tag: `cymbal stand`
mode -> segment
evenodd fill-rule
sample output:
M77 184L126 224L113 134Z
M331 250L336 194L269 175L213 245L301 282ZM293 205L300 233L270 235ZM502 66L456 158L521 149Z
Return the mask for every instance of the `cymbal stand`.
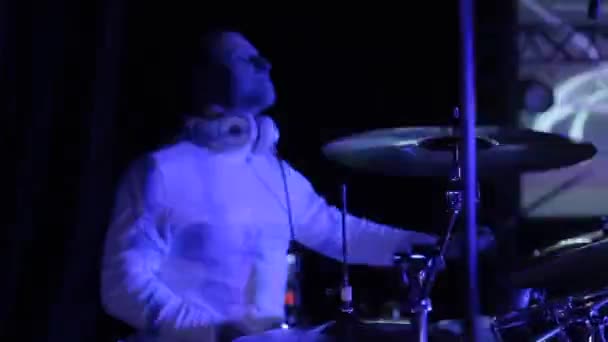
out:
M361 327L361 323L356 317L352 303L352 288L349 281L348 262L348 248L347 225L348 212L347 209L347 198L346 185L341 186L342 214L342 225L341 229L342 235L342 280L340 290L340 298L341 304L335 324L329 326L325 332L330 335L339 336L340 341L354 341L356 337L356 332Z
M341 187L342 213L341 231L342 239L342 285L340 293L340 296L342 304L340 309L342 313L348 314L352 314L354 310L352 304L352 288L349 283L348 260L348 247L346 226L348 213L347 208L347 188L345 184Z
M453 164L446 196L449 215L449 222L445 234L431 251L418 251L415 246L413 253L405 256L396 253L394 261L402 273L402 282L409 282L409 289L408 304L414 316L414 320L418 334L417 342L428 342L428 316L432 308L430 294L437 275L444 265L444 260L457 219L462 210L464 191L464 184L462 174L462 167L460 155L461 146L458 142L453 148ZM459 115L456 110L455 115Z

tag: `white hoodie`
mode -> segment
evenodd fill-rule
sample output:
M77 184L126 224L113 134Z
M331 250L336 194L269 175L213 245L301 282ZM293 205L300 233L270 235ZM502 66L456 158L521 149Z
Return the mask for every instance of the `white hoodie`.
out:
M192 125L185 138L175 144L154 152L134 163L124 178L117 195L114 215L107 235L102 270L102 300L106 312L137 329L157 336L156 341L217 341L217 327L222 324L254 319L267 320L282 319L287 272L286 253L290 239L288 204L291 208L295 239L302 244L331 258L341 259L341 213L319 196L305 177L283 161L288 197L279 162L270 146L260 148L261 141L277 139L250 139L240 148L231 147L223 151L206 143L203 132L210 125L204 124L205 129ZM349 215L347 222L350 264L391 265L393 252L408 250L412 244L435 242L435 238L423 233L395 229Z

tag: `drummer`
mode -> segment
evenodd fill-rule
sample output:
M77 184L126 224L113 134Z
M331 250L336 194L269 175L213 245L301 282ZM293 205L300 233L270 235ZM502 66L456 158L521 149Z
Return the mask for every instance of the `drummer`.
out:
M212 32L203 38L192 75L192 106L184 121L183 140L150 153L132 164L118 189L113 218L107 234L102 273L102 301L107 313L133 327L144 341L226 341L278 327L283 321L283 307L287 273L286 252L291 240L332 258L341 259L341 213L318 195L309 180L275 154L278 131L273 121L261 113L275 103L275 92L270 76L271 65L243 35L237 32ZM349 262L357 264L390 266L394 252L407 252L415 244L435 244L436 237L410 230L398 229L349 215L348 222Z

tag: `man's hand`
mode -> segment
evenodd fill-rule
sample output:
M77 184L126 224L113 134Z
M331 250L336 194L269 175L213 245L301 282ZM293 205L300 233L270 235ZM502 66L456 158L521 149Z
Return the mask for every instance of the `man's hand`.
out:
M460 231L453 234L444 257L436 260L436 265L438 272L446 269L445 260L450 260L463 259L465 256L465 250L466 232ZM395 255L401 254L401 257L407 259L404 255L420 254L429 257L439 252L438 239L433 237L428 239L421 244L408 245ZM483 226L478 230L478 252L484 252L490 250L495 244L495 239L492 231L489 227ZM407 271L402 274L404 284L409 284L410 281L407 277ZM401 265L407 269L412 266L411 263L406 262Z
M429 256L433 254L433 252L438 252L439 247L439 238L437 237L422 233L415 233L414 238L410 237L396 252L402 254L410 254L414 253ZM449 241L447 250L444 256L447 259L457 259L465 257L464 248L465 248L466 234L464 231L459 231L452 234L451 241ZM478 251L482 253L491 249L495 244L494 234L490 228L486 226L483 226L478 229Z

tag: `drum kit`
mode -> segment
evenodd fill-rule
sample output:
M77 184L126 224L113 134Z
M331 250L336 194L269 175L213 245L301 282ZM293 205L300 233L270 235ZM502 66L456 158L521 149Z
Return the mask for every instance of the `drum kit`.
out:
M446 268L444 258L459 216L464 210L463 153L464 135L456 119L453 126L435 127L408 127L374 130L335 140L322 147L326 158L350 168L383 175L414 177L440 177L449 181L445 194L450 219L443 236L437 246L421 246L406 254L395 254L394 267L401 275L405 301L401 305L410 311L409 319L372 321L359 318L353 305L347 265L348 261L347 231L346 220L342 219L343 278L340 296L341 303L336 320L290 337L285 330L299 330L298 326L275 330L261 339L243 339L242 341L274 340L287 341L341 341L345 342L374 341L472 341L464 333L462 321L440 321L429 325L429 314L432 310L431 293L437 274ZM602 260L608 260L608 236L604 233L608 228L607 223L605 229L579 236L537 252L526 267L510 275L510 283L523 290L527 297L525 305L512 308L510 312L495 317L481 316L477 317L477 340L490 342L529 341L606 341L604 330L608 323L608 278L602 271ZM563 136L524 129L483 126L475 129L478 178L491 180L507 175L544 171L572 166L591 159L598 152L593 144L573 141ZM564 282L565 276L592 278L597 281L597 286L589 290L566 284L567 296L548 299L546 289ZM346 206L346 187L343 187L342 210L345 219L348 210ZM476 203L480 200L477 192ZM456 110L454 118L459 118Z
M608 237L604 233L604 229L573 241L589 241L584 244L558 244L538 253L526 267L510 275L513 286L527 290L529 295L526 305L512 308L512 312L494 317L484 317L479 314L479 298L477 288L477 205L480 200L478 179L499 179L503 176L545 171L572 166L591 159L598 152L593 144L582 142L576 142L559 135L528 130L502 127L479 127L476 123L476 105L473 18L473 0L459 0L461 99L464 111L461 116L457 109L452 118L452 124L444 127L410 127L374 130L335 140L324 146L323 151L327 158L350 168L383 175L407 177L439 177L449 181L445 194L450 218L444 234L435 248L415 250L408 255L394 255L395 268L401 273L406 293L404 306L410 310L411 323L401 324L389 321L367 322L358 318L352 306L352 293L345 266L341 295L342 306L337 319L316 329L316 337L311 341L473 341L606 341L604 330L608 322L608 286L608 277L603 277L601 263L608 255ZM468 281L467 297L467 316L463 323L446 321L429 325L429 313L432 309L430 297L437 274L445 268L444 257L452 236L456 221L461 215L464 219ZM578 289L575 285L581 281L565 282L565 275L595 279L599 287ZM560 282L566 289L566 296L549 299L545 292ZM343 239L343 263L347 261L348 247ZM345 219L341 234L346 235ZM344 204L343 215L347 212Z
M451 125L440 127L409 127L374 130L335 140L324 146L323 153L331 160L350 168L383 175L406 177L438 177L449 180L445 194L450 218L444 234L434 248L415 249L409 254L394 256L394 266L401 274L405 291L403 307L409 308L411 321L367 321L359 318L352 304L352 291L347 270L348 245L343 237L343 279L339 314L336 320L291 338L277 330L275 341L419 341L506 341L606 341L604 331L608 323L608 280L602 271L602 261L608 259L608 237L605 229L573 239L572 243L561 243L539 252L526 267L510 275L511 284L528 292L526 303L496 317L479 316L476 282L477 272L476 210L479 200L479 179L499 179L503 176L545 171L572 166L591 159L598 152L593 144L577 142L556 134L502 127L477 127L476 110L473 17L473 0L460 0L459 11L461 47L461 101L464 107L463 117L456 109ZM432 309L431 294L437 274L446 268L444 258L459 216L465 218L468 283L468 314L465 321L442 321L429 325L429 313ZM598 286L579 289L576 282L568 282L565 278L581 276L586 280L593 278ZM567 296L551 298L545 294L557 284L566 288ZM342 219L342 236L346 236L347 226ZM347 212L344 195L343 216Z
M407 290L405 307L409 308L411 321L407 325L389 321L373 322L358 319L352 305L352 292L345 267L341 294L342 306L337 320L323 326L319 333L328 341L463 341L462 332L456 334L448 321L429 326L428 316L432 308L430 297L436 276L446 266L443 259L451 239L457 218L463 210L463 150L464 136L458 125L439 127L408 127L374 130L335 140L324 146L323 151L327 158L350 168L382 175L413 177L441 177L449 181L445 194L450 217L449 223L437 246L413 251L408 255L395 255L395 267L402 274ZM608 278L601 273L601 262L608 259L608 236L602 230L572 239L572 244L561 243L537 252L525 269L512 273L509 280L518 288L526 289L529 298L527 306L514 308L512 312L495 317L481 319L482 341L605 341L604 328L608 322L608 289L601 289L602 280L608 285ZM475 128L478 179L492 180L507 175L544 171L576 165L592 158L596 153L596 148L591 143L575 142L560 135L529 130L485 126ZM563 298L548 300L540 295L547 286L562 283L565 274L576 276L593 274L600 286L600 290L588 292L571 292ZM343 238L343 261L346 265L348 248ZM343 225L341 234L346 235L347 227ZM348 212L344 204L344 215Z

